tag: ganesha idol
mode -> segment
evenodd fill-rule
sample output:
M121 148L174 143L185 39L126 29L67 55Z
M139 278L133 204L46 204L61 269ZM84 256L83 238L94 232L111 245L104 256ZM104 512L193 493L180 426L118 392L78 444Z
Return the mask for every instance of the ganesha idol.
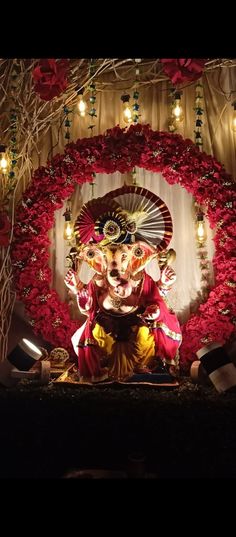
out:
M178 352L181 341L181 331L177 317L167 304L167 295L176 279L175 273L170 265L175 256L174 250L167 248L172 236L172 219L166 204L155 194L142 187L125 185L100 198L94 199L84 205L75 223L76 251L73 267L68 272L65 278L65 283L72 293L76 294L79 311L87 317L84 323L72 336L72 344L78 359L78 366L80 381L98 382L106 379L121 380L128 379L135 374L142 373L152 374L158 364L175 374L178 368ZM80 265L84 260L93 270L93 277L86 286L79 278ZM160 278L156 283L144 269L154 257L159 262Z

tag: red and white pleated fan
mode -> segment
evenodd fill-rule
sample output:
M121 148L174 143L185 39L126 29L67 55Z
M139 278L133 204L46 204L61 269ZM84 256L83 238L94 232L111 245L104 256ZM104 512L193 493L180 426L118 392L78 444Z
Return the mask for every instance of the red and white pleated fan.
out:
M103 234L98 234L95 224L98 219L99 219L105 214L107 219L112 218L112 214L119 214L121 210L118 204L115 200L108 199L104 196L99 198L93 199L89 201L83 205L74 225L74 232L76 239L77 244L81 243L86 244L91 241L96 242L96 243L101 242L104 238Z
M124 185L124 186L109 193L105 197L110 201L115 201L128 215L128 220L131 222L135 222L135 232L133 233L135 241L144 241L156 247L159 251L166 249L172 237L173 231L173 227L171 215L169 210L165 203L155 194L143 187L129 185Z

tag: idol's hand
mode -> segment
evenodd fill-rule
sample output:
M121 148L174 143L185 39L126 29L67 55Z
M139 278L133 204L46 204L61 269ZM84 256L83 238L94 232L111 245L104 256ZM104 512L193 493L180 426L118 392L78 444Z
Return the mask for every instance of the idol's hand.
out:
M64 279L64 281L66 285L70 290L73 294L77 294L79 289L79 281L77 280L76 273L71 269L69 269Z
M153 305L149 305L146 309L142 316L145 320L155 320L159 317L160 313L160 309L158 305L154 304Z
M77 298L79 307L80 309L83 313L88 311L91 309L93 302L93 300L91 296L90 296L86 287L84 287L78 294Z
M172 267L166 266L161 273L160 284L169 287L173 285L176 280L176 275L175 271L171 268Z

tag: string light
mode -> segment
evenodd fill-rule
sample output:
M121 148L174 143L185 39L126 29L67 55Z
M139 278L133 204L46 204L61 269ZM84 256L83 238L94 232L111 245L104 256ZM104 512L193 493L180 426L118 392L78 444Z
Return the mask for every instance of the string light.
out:
M235 100L232 104L233 108L233 113L231 121L231 128L233 132L236 132L236 102Z

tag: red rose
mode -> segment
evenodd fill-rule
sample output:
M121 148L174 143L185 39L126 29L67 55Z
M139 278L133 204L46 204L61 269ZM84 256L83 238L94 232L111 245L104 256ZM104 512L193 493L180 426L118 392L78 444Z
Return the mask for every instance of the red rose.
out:
M35 92L39 94L40 98L46 101L49 101L55 97L60 95L67 87L67 78L68 66L69 64L67 59L58 60L52 59L45 59L39 61L38 66L34 69L33 74L33 78L35 85Z
M8 246L9 242L9 232L11 227L9 219L7 213L2 211L1 213L0 211L0 246Z
M161 59L160 61L164 66L164 70L165 74L169 77L174 85L179 84L185 82L192 81L196 80L201 77L202 73L206 60L204 59Z

